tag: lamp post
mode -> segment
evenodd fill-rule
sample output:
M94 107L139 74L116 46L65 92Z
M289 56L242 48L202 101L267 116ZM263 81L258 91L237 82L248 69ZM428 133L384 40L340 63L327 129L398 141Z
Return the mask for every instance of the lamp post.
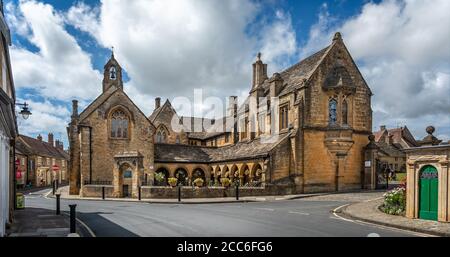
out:
M25 102L26 103L21 104L23 103L16 103L17 106L22 106L22 110L18 113L22 116L23 119L27 120L32 113L30 111L27 103Z
M28 105L26 102L22 104L20 103L15 103L15 105L20 106L22 106L22 110L19 113L25 121L26 120L27 120L32 113L30 111L28 107ZM15 174L14 173L13 180L13 191L14 199L13 203L14 205L14 209L17 209L17 179ZM14 171L15 173L18 166L15 162L15 164ZM15 159L15 146L13 149L13 155ZM3 12L3 8L1 11Z

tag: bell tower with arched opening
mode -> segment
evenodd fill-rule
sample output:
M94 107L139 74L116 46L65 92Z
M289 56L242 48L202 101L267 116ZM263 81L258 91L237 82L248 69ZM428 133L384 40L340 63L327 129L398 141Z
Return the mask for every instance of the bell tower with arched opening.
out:
M121 66L119 64L115 58L114 54L113 50L110 59L104 67L103 89L103 92L107 91L110 87L114 86L118 88L123 89L122 70Z

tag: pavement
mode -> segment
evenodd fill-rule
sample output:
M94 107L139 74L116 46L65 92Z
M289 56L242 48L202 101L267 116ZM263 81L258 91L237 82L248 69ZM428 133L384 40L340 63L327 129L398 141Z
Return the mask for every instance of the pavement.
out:
M245 202L235 202L192 204L132 202L73 199L61 199L61 206L63 210L68 210L68 204L77 204L77 216L94 236L101 237L241 237L249 236L256 237L363 237L371 236L396 237L424 236L423 234L353 221L341 217L330 211L342 206L380 197L383 192L367 192L367 193L324 195L288 200ZM55 200L47 196L48 192L43 192L39 195L26 196L26 204L28 208L37 208L53 210Z
M376 224L386 226L407 230L439 236L450 237L450 223L447 223L416 219L411 219L401 216L389 215L379 210L379 208L383 202L383 198L376 198L344 206L336 210L336 213L344 215L344 216L352 219Z
M63 237L74 236L81 237L87 234L83 230L78 224L77 228L78 234L74 235L70 235L70 225L69 216L64 214L60 215L56 215L55 211L39 208L25 208L27 209L17 210L14 213L14 222L7 231L7 235L10 237Z

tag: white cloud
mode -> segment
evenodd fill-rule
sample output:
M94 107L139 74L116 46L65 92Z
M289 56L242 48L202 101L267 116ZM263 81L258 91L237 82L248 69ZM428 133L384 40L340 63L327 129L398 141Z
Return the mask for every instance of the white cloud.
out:
M345 42L353 56L359 64L361 71L375 95L373 101L376 128L382 124L395 126L399 123L409 126L418 137L424 136L424 129L427 125L434 124L437 128L436 133L450 140L450 123L448 119L450 112L450 43L449 17L450 1L444 0L435 0L432 5L427 1L395 1L385 0L378 4L374 3L366 3L359 14L340 23L336 23L334 18L328 13L326 5L322 10L317 24L311 28L309 41L306 45L304 51L309 52L317 49L318 42L329 41L335 31L341 31Z
M90 7L82 4L74 5L67 14L67 20L78 29L90 33L105 49L114 46L116 50L116 56L131 78L129 84L142 94L157 95L170 98L178 96L193 96L193 88L202 88L209 95L225 96L235 94L241 89L250 90L251 65L254 61L257 51L262 49L264 60L269 62L269 68L283 66L278 57L293 54L296 50L295 32L292 27L289 15L278 11L273 19L253 29L251 35L246 31L261 11L260 6L252 1L159 1L137 0L130 1L110 0L102 0L97 19L93 14L98 13Z
M34 101L30 99L18 99L19 102L27 102L32 108L32 115L25 121L19 114L18 119L18 124L20 128L20 134L27 135L35 136L41 134L44 138L48 133L52 133L55 135L55 139L62 140L67 144L67 134L66 127L70 120L70 112L65 105L57 105L53 103L48 100L44 100L43 102ZM17 108L17 112L19 112L21 108Z
M88 99L100 92L100 73L93 69L90 57L77 43L74 37L65 30L63 18L54 9L51 5L37 2L33 0L21 0L16 8L9 4L7 10L7 14L8 20L12 20L12 30L17 31L27 39L29 43L38 48L38 52L33 52L22 46L14 45L11 49L11 54L15 83L17 89L26 88L31 88L36 90L42 96L55 99L65 100L69 100L75 97L83 99Z

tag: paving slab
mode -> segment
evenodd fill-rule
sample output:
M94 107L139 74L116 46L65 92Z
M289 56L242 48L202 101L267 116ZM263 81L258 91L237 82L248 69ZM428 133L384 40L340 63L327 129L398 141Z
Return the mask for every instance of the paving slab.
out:
M57 215L51 210L35 208L28 208L28 207L22 210L16 210L14 213L14 221L11 226L7 231L7 235L10 237L67 237L70 233L70 221L68 215ZM77 231L83 235L87 235L82 227L77 224Z
M376 199L368 200L346 206L337 211L339 213L350 218L376 224L423 233L439 236L450 237L450 223L415 219L411 219L401 216L389 215L379 210L379 208L383 202L383 198L378 198Z

